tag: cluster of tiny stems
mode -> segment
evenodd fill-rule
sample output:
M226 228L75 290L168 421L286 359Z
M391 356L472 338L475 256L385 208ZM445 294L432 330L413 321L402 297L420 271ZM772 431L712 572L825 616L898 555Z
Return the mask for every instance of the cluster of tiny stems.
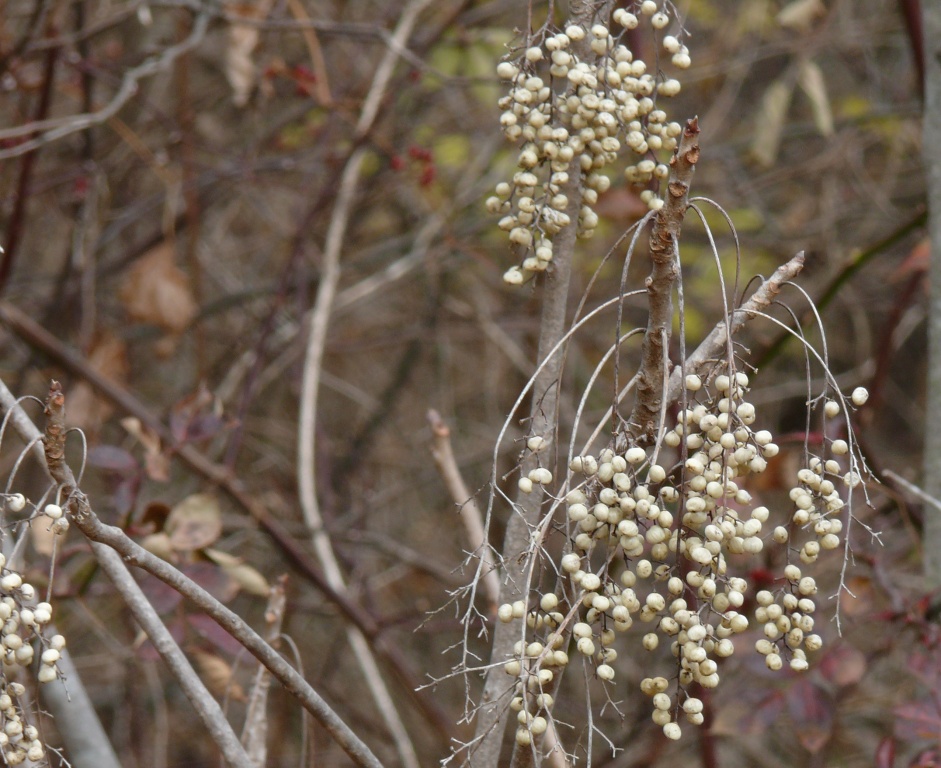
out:
M803 570L815 563L822 551L841 549L846 504L839 491L860 485L863 465L843 439L827 441L822 457L808 453L789 493L793 506L775 526L769 508L755 504L744 486L748 475L762 473L779 450L770 431L754 429L756 407L746 399L750 380L744 372L725 369L706 383L697 375L686 376L686 407L652 450L635 445L619 455L612 449L572 458L564 500L568 523L568 547L553 568L560 575L553 591L534 591L530 600L499 606L500 621L526 623L505 672L517 679L511 708L518 713L517 743L527 745L546 729L551 716L553 680L574 654L592 664L595 676L605 684L614 684L617 636L641 625L643 648L652 653L666 642L673 657L665 674L644 677L639 688L652 699L652 718L670 740L681 737L681 718L694 725L704 722L703 701L691 693L693 683L710 690L720 683L720 663L737 649L732 639L757 625L760 637L752 642L770 670L807 670L807 654L822 647L822 637L814 631L816 580ZM730 564L778 545L781 576L755 594L750 618L745 612L746 595L754 585L730 572ZM552 472L540 466L518 480L524 494L553 483ZM824 418L833 419L846 409L843 397L823 401ZM527 449L539 454L549 443L539 435L530 437ZM869 397L865 389L857 388L848 400L858 407Z
M64 635L46 633L54 617L51 603L36 600L36 590L17 570L7 567L6 557L0 552L0 652L2 659L0 670L0 755L7 765L19 765L27 760L35 762L44 759L46 752L38 727L29 721L27 710L21 703L26 692L25 685L9 679L22 671L27 671L38 660L37 680L42 684L56 680L60 675L57 664L66 645ZM59 536L68 529L68 520L57 504L46 504L41 516L49 520L51 529ZM4 508L11 513L21 513L28 503L21 493L3 495Z
M508 83L508 93L499 100L501 129L509 141L520 144L517 171L510 182L500 182L486 204L490 213L503 215L498 224L522 255L521 263L504 273L506 283L521 284L527 276L545 270L553 259L553 236L572 223L566 191L574 175L580 175L581 204L576 223L578 237L591 238L599 221L593 207L612 182L604 170L616 164L626 145L634 160L623 170L626 181L644 187L639 196L653 211L663 207L658 184L669 176L667 160L683 130L679 123L668 121L667 113L658 107L658 99L673 97L681 91L680 82L649 66L626 45L625 33L638 27L641 19L648 19L663 49L672 56L672 64L680 70L690 66L689 52L681 42L683 30L665 34L671 22L668 5L647 0L631 6L636 13L619 7L607 23L596 23L588 29L574 24L555 32L545 27L539 36L496 67L498 76ZM582 61L572 48L586 39L593 58Z

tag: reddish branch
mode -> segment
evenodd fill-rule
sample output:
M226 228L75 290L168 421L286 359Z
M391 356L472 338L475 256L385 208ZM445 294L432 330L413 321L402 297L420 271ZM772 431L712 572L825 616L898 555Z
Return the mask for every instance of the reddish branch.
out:
M630 429L635 438L651 439L655 433L665 394L663 387L665 369L670 365L666 345L669 341L673 318L672 290L679 273L679 264L675 256L683 219L687 208L690 184L700 155L698 118L692 118L686 125L678 148L670 162L671 168L664 205L655 219L649 242L652 270L646 281L650 307L647 329L643 346L642 361L636 383L637 397L630 419Z

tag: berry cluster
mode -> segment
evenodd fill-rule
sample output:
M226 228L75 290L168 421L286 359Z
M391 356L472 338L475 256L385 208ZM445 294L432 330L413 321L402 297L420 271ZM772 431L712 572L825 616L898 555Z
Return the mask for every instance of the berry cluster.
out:
M42 760L46 751L39 737L39 731L36 726L25 722L25 712L18 702L26 692L25 686L15 682L0 683L0 754L8 766L23 764L27 759L34 762Z
M763 634L754 645L770 670L807 668L807 653L820 649L823 640L814 631L816 581L800 569L815 562L821 551L840 548L845 503L838 488L854 488L862 481L862 466L845 440L832 440L822 456L808 455L789 495L795 507L781 525L772 526L770 509L755 504L745 486L748 475L763 472L779 449L768 430L755 430L756 407L746 399L750 378L739 370L716 371L708 385L697 375L686 376L686 407L652 450L635 445L620 454L611 449L571 459L572 476L564 499L569 525L569 551L560 558L558 589L534 596L534 606L522 602L501 606L497 616L506 623L524 619L532 640L520 642L505 671L518 679L513 708L519 713L518 742L526 745L544 724L552 704L546 688L569 661L566 631L571 630L575 652L593 665L597 678L606 682L615 678L616 636L639 624L645 627L641 645L650 652L666 642L676 660L671 676L650 676L641 681L641 690L653 700L653 719L671 740L681 737L680 717L695 725L703 722L703 702L689 693L692 683L714 689L720 681L719 663L735 651L734 637L757 625ZM768 545L781 547L782 576L770 587L756 591L751 619L744 611L750 583L730 572L735 558L758 554ZM540 467L518 481L523 493L552 482L551 473ZM824 417L835 418L846 406L842 398L825 401ZM850 398L855 406L866 402L866 391L859 387Z
M50 603L36 600L36 589L17 571L8 567L5 556L0 553L0 653L3 657L0 672L0 754L7 765L19 765L27 760L38 761L44 757L45 749L36 726L28 722L26 709L19 703L26 691L24 686L9 679L16 669L29 670L39 649L38 682L45 683L56 680L59 675L57 665L67 641L60 633L48 636L44 633L53 620L53 610ZM53 521L52 528L58 535L68 530L68 521L59 505L49 504L44 507L44 515ZM4 505L9 512L17 513L26 509L26 500L21 493L4 495Z
M486 204L491 213L503 215L498 225L525 254L521 264L505 272L504 281L520 285L528 274L544 271L553 258L553 237L572 222L566 190L575 174L581 175L581 203L576 222L579 237L591 237L599 220L593 206L612 181L601 171L616 162L625 144L636 158L623 172L628 182L640 185L656 184L669 176L669 168L661 158L675 149L683 128L657 106L657 98L678 95L681 82L650 69L622 40L625 32L640 25L638 15L620 7L612 15L610 25L599 23L588 29L575 24L555 33L544 29L539 41L497 67L497 75L509 84L508 92L500 101L502 131L510 141L521 142L517 171L510 182L500 182ZM653 0L635 4L641 18L648 17L653 30L660 32L671 23L666 9ZM660 42L678 69L690 66L689 52L676 35L665 35ZM647 188L640 195L653 211L664 205L655 188ZM580 57L575 49L592 53Z

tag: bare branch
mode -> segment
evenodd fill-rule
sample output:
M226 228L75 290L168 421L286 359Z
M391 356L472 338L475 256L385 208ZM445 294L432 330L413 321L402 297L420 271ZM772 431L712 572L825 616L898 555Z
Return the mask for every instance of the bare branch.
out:
M396 645L385 640L377 623L372 616L342 590L335 590L325 576L316 566L310 554L269 510L249 493L239 478L234 476L223 466L212 462L203 452L188 444L178 442L173 432L132 394L96 370L84 357L58 340L26 314L7 302L0 301L0 320L25 341L49 355L67 370L89 382L97 391L126 412L133 415L161 438L165 447L196 473L218 486L268 533L296 568L354 625L364 634L410 694L426 719L434 723L441 733L450 735L453 723L433 698L418 691L421 682L411 670L407 660ZM16 416L23 412L18 408L12 413Z
M690 183L700 155L698 118L693 118L686 124L679 147L670 162L671 168L663 207L655 219L649 242L652 270L646 281L650 309L643 347L642 360L636 383L637 398L630 419L630 430L635 437L650 439L655 434L663 403L664 393L662 383L670 365L666 348L673 322L672 290L679 271L676 254L683 218L687 210Z
M764 281L742 306L733 311L730 322L720 321L692 354L687 357L685 368L687 373L702 373L710 362L723 355L727 348L730 329L733 336L749 321L773 302L784 284L797 276L804 266L804 252L799 252L787 262L779 267L768 279ZM680 398L684 384L680 367L672 371L666 397L668 402L674 402Z
M500 586L496 563L492 557L484 526L482 514L473 496L469 491L462 477L453 453L450 437L450 429L436 410L430 410L427 416L433 435L431 452L434 460L453 500L459 507L459 513L466 532L470 550L480 558L483 571L483 586L491 608L491 616L495 615L499 599Z
M22 155L61 138L103 123L113 118L129 100L137 94L141 80L169 67L175 60L197 46L205 37L210 18L209 13L201 12L197 16L191 32L182 42L164 49L159 55L151 56L138 66L127 71L123 76L120 87L109 103L99 110L83 114L31 122L11 128L0 129L0 141L22 137L38 133L35 137L7 149L0 150L0 160Z
M228 632L269 669L334 738L337 742L358 765L371 768L381 768L381 765L365 744L359 739L309 684L285 660L236 614L220 603L201 587L168 563L139 546L119 528L102 523L91 507L87 498L74 484L74 476L64 460L64 394L55 382L45 408L50 421L46 430L46 463L53 478L60 484L67 495L69 509L76 526L92 541L106 547L95 549L96 556L108 548L121 556L117 561L140 567L175 589L202 610Z
M313 545L331 587L342 594L347 587L323 521L318 502L315 471L317 402L329 321L333 308L340 276L340 257L355 198L366 150L360 146L349 158L343 170L324 246L320 280L314 306L310 314L300 402L297 463L300 501L305 522L310 531ZM354 626L347 626L347 637L377 706L395 742L398 753L406 768L418 768L419 762L411 741L362 632ZM411 0L403 11L393 35L398 46L388 48L378 66L354 130L354 138L359 139L367 134L375 121L398 59L395 48L405 46L421 11L429 4L431 0Z
M263 665L259 665L249 697L242 735L242 742L255 766L262 768L267 764L267 741L268 727L267 710L268 692L270 688L270 675ZM265 614L267 626L266 640L274 648L278 647L286 604L286 576L282 576L271 588Z

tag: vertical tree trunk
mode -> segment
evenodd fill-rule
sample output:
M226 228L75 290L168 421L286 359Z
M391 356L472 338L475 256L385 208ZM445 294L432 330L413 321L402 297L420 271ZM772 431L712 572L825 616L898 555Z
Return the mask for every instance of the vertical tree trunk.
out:
M575 249L577 223L582 202L582 186L580 174L573 173L571 182L561 190L569 200L567 211L572 224L560 231L555 240L555 256L545 281L537 361L541 364L566 333L567 326L567 305L572 261ZM519 554L529 548L531 531L540 518L544 496L541 487L518 497L517 508L510 517L502 549L506 571L501 574L502 584L499 603L510 603L528 598L524 591L526 564L519 561ZM506 702L498 703L499 696L512 682L499 665L488 670L475 735L481 740L474 748L469 764L481 768L497 768L507 719ZM563 354L560 350L538 375L533 388L529 427L532 434L554 440L557 428L558 390L561 374ZM595 18L607 18L611 11L612 0L573 0L570 4L570 23L589 28ZM518 625L496 623L490 661L495 664L508 658L519 635ZM526 476L536 465L536 458L530 454L522 464L521 475ZM584 59L592 56L588 43L573 44L573 49Z

